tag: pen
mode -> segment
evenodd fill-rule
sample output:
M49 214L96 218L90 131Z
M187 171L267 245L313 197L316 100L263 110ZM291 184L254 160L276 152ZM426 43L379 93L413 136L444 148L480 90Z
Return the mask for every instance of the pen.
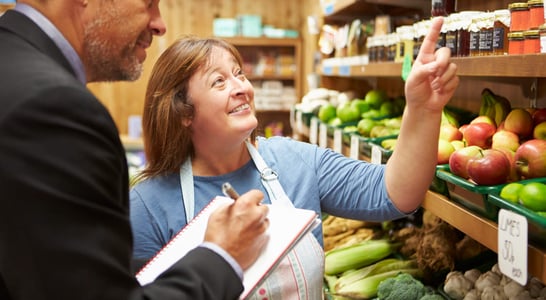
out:
M235 190L230 183L226 182L222 185L222 191L224 195L231 198L235 200L240 197L239 196L239 195Z

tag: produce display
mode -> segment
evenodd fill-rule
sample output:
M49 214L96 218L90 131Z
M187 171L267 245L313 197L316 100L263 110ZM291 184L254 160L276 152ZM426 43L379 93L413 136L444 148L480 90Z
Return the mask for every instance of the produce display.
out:
M379 224L350 220L328 216L325 220L324 227L329 236L341 235L343 232L354 231L354 227L372 229L373 234L365 239L348 243L341 243L332 246L325 254L325 291L331 300L373 299L445 299L438 291L438 287L442 284L446 274L462 264L460 263L486 253L487 249L480 244L471 239L427 211L421 211L408 218Z

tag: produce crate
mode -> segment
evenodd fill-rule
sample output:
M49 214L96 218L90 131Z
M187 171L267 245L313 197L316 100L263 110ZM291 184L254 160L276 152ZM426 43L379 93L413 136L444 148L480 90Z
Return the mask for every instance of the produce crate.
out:
M326 124L327 130L327 134L329 137L333 137L335 129L342 129L348 126L356 126L358 123L358 121L353 121L355 122L349 122L343 123L337 126L329 125L331 124ZM322 122L321 122L321 123L325 124Z
M506 184L488 186L475 184L468 180L453 174L449 171L449 167L445 168L437 168L436 175L438 178L446 182L447 191L449 199L458 203L464 206L470 210L485 217L495 221L497 220L498 208L497 206L491 204L488 200L488 194L499 190Z
M368 157L371 157L371 152L372 146L376 145L379 146L383 149L382 152L386 152L383 154L388 155L387 159L392 154L392 150L388 150L385 149L380 146L382 141L393 138L398 138L398 134L393 134L395 135L390 135L379 137L373 137L375 138L359 136L359 143L360 153ZM389 152L390 151L390 153L386 153Z
M432 191L447 197L449 198L449 192L448 187L446 181L438 177L437 174L439 170L445 170L449 171L449 165L447 164L439 164L441 165L437 165L435 175L429 188Z
M488 202L497 207L509 210L526 217L529 225L528 227L529 239L539 245L546 246L546 217L539 215L534 211L516 203L511 202L499 196L501 189L496 189L488 195ZM531 179L519 181L523 184L531 182L537 182L546 183L546 177Z

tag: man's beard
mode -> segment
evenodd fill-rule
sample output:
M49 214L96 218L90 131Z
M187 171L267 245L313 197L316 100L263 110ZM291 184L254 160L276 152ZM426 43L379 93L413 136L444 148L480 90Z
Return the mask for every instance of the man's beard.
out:
M88 82L111 81L133 81L138 79L142 73L142 64L136 56L134 52L136 41L128 45L122 45L116 44L100 36L102 29L109 26L114 26L114 24L108 24L103 20L96 20L85 28L84 37L83 55L82 60L84 64L88 78Z

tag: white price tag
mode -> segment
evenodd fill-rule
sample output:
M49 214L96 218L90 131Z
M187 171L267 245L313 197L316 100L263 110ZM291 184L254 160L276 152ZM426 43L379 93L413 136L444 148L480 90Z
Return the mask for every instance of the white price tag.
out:
M334 130L333 139L333 150L339 153L342 153L342 138L343 130L341 129L336 129Z
M296 126L297 130L299 133L303 132L303 118L302 111L298 111L300 110L296 111Z
M527 283L528 271L528 223L525 217L505 209L500 209L498 216L498 263L500 271L508 277L524 286Z
M319 146L322 147L326 148L327 146L327 125L323 123L320 123L319 128Z
M310 127L309 140L311 144L315 144L316 145L318 141L318 124L319 119L315 117L312 117L310 123Z
M371 148L371 158L370 160L372 164L382 164L382 153L380 147L376 145L372 145Z
M353 134L352 136L351 134L350 147L350 158L352 158L358 160L359 158L360 151L359 146L359 138L358 136Z

